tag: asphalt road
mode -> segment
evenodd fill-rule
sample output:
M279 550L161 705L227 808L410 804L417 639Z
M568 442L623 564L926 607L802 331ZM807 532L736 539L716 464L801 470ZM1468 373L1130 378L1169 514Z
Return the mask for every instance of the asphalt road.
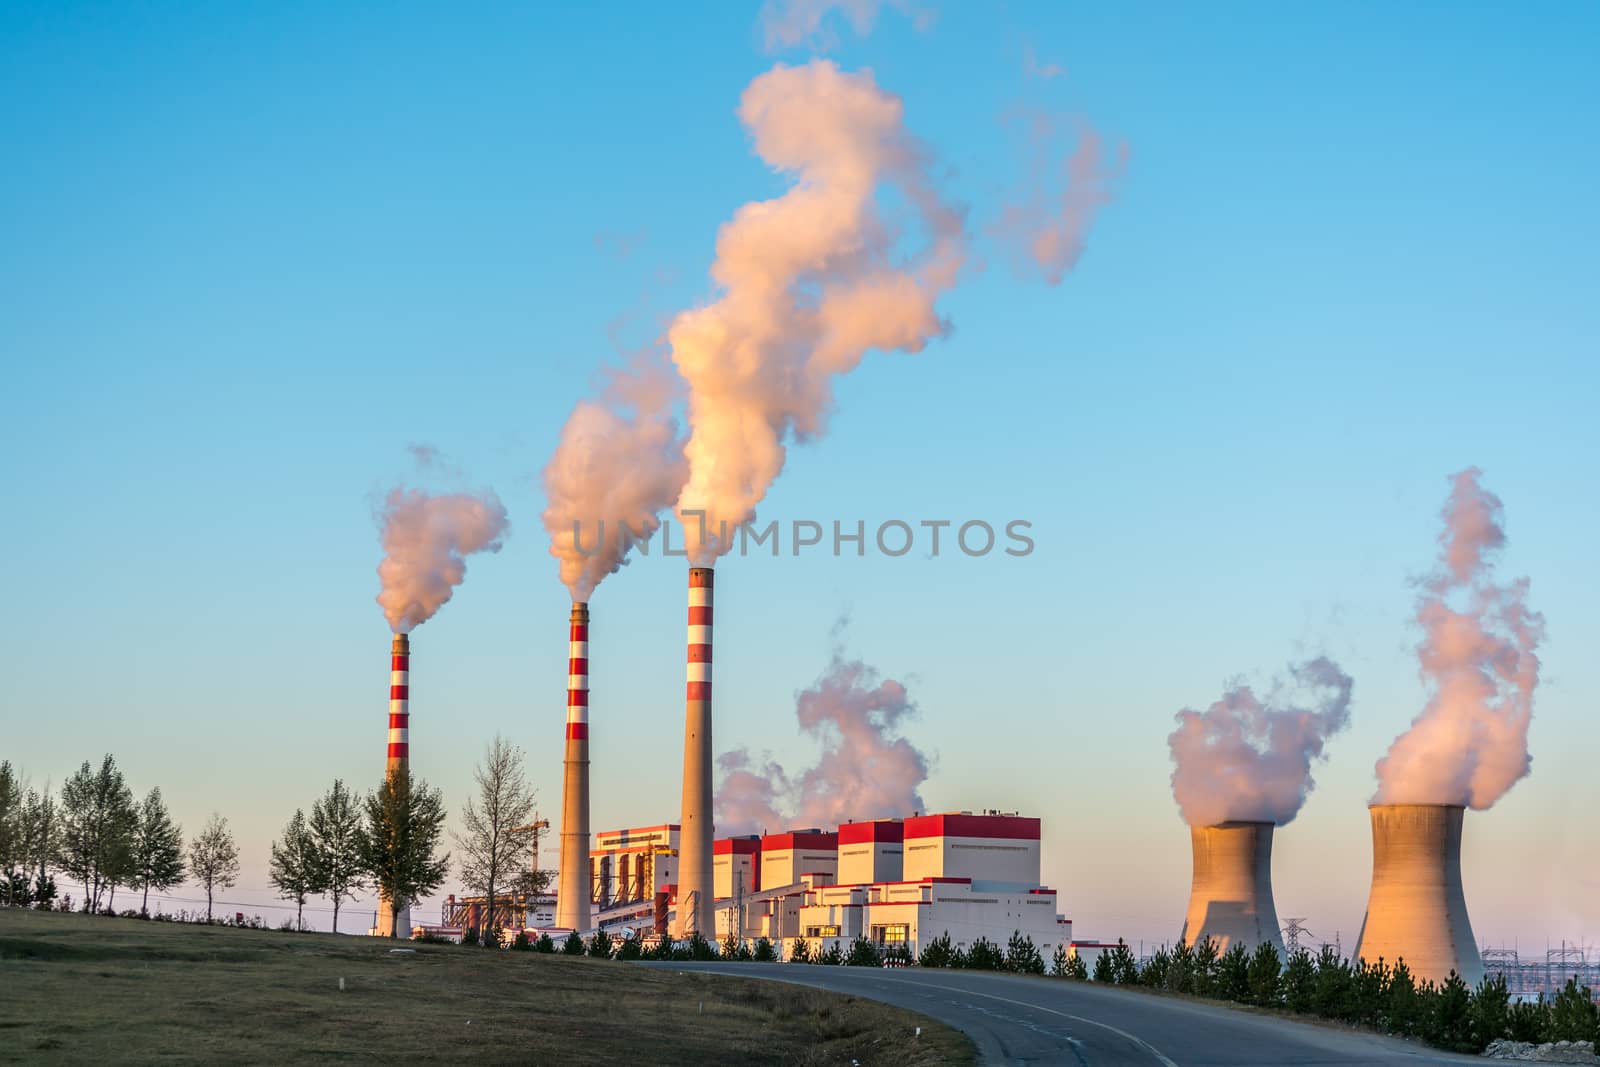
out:
M1479 1058L1442 1053L1396 1039L1232 1009L1225 1006L1082 983L990 973L917 969L877 969L779 964L649 964L684 971L692 969L793 982L870 998L918 1012L961 1030L974 1041L984 1064L1149 1065L1184 1067L1203 1065L1461 1064L1482 1062Z

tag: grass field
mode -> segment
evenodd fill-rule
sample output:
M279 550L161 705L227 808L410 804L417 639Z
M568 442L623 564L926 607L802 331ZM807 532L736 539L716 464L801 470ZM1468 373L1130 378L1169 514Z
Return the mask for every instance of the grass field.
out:
M420 944L414 954L391 954L400 943L365 938L195 926L0 909L0 1062L294 1062L318 1059L450 1062L729 1064L958 1064L974 1062L971 1047L962 1035L924 1018L874 1002L767 982L652 969L619 962Z

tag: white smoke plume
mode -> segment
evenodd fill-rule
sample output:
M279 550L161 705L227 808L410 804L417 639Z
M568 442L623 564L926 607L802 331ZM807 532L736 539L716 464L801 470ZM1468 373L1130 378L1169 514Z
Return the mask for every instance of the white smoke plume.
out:
M892 8L912 17L917 30L926 29L933 21L933 12L908 0L769 0L761 6L760 21L768 52L804 44L820 51L826 51L838 43L837 35L830 23L830 14L839 12L857 36L866 36L871 33L882 8Z
M1183 818L1192 826L1208 826L1231 820L1266 821L1283 826L1294 819L1314 785L1312 764L1325 759L1324 748L1329 738L1348 726L1353 680L1327 657L1289 666L1291 681L1260 699L1248 685L1235 685L1203 712L1185 708L1176 715L1177 727L1168 739L1175 768L1170 781Z
M377 599L394 633L407 633L433 616L464 580L466 568L465 557L480 551L498 552L509 525L505 509L494 492L431 495L421 490L395 489L389 493L379 517L382 528L381 541L386 555L377 568L382 587Z
M676 500L689 474L677 425L669 410L674 388L670 369L641 360L615 375L598 399L578 402L562 430L559 445L542 475L548 504L541 518L551 539L550 553L559 561L560 577L575 602L587 602L602 579L624 565L634 537L647 541L660 526L659 514Z
M1042 112L1023 110L1014 116L1025 125L1031 159L1028 180L1019 197L1005 207L992 232L1015 251L1019 267L1040 273L1049 285L1058 285L1077 264L1086 247L1087 238L1100 210L1114 199L1115 186L1125 172L1130 149L1124 141L1108 147L1102 134L1082 120L1077 120L1077 145L1063 158L1057 157L1056 148L1064 139L1060 121Z
M721 229L711 274L721 294L711 304L678 314L668 333L672 358L688 387L689 477L677 504L692 558L705 565L729 547L732 529L750 517L785 464L787 440L811 438L824 432L832 403L831 379L854 369L869 349L916 352L948 329L934 305L955 282L965 257L964 212L941 199L933 180L930 154L904 127L902 101L877 87L870 72L847 73L825 60L798 67L778 66L754 79L743 95L738 113L764 162L792 178L793 185L777 199L744 204ZM883 202L903 203L927 244L911 256L900 255L902 220L885 218Z
M815 765L792 777L770 757L758 761L744 748L722 754L717 761L723 776L716 794L716 832L721 835L780 830L796 826L834 827L843 821L902 816L926 809L918 789L928 776L928 760L908 739L896 735L901 721L916 714L916 706L900 681L879 678L877 672L859 660L847 660L837 648L826 671L813 686L798 694L796 710L800 731L822 745Z
M1452 476L1452 490L1442 512L1438 568L1421 582L1415 617L1424 634L1418 649L1420 673L1431 694L1425 708L1376 765L1379 787L1373 803L1463 804L1479 810L1490 806L1532 769L1527 740L1540 664L1535 651L1544 635L1544 618L1527 607L1528 578L1501 585L1494 581L1494 561L1505 542L1502 502L1480 484L1481 470L1471 467Z

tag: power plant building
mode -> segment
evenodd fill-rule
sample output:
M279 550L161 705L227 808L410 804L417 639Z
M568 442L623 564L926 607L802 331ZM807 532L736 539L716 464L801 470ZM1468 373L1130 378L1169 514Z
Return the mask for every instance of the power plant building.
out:
M803 937L817 950L836 944L844 951L856 937L866 937L884 947L901 946L914 955L930 940L948 934L954 947L965 949L982 937L1003 948L1014 931L1029 936L1046 958L1071 938L1071 921L1058 916L1056 891L1040 885L1040 820L1005 814L954 812L906 819L842 824L836 833L796 831L762 837L761 883L755 891L717 901L717 933L720 938L737 929L745 937L787 942ZM729 855L750 839L723 839ZM796 875L790 883L770 880L782 874Z

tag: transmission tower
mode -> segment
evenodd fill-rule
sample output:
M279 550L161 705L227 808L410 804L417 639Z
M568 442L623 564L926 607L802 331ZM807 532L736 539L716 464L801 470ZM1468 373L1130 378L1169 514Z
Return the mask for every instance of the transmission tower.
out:
M1306 917L1289 917L1281 930L1287 953L1292 956L1302 950L1301 939L1303 935L1308 939L1316 937L1309 929L1303 926Z

